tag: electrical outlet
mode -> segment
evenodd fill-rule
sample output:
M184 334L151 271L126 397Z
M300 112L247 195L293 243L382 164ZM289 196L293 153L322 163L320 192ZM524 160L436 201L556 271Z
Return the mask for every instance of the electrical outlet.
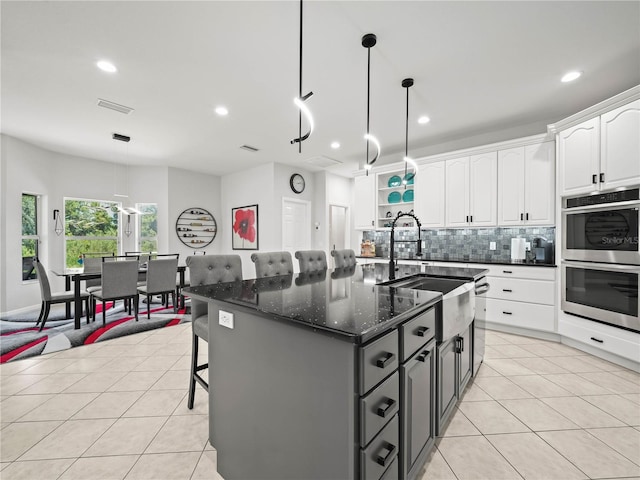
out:
M227 312L220 310L219 313L219 324L230 329L234 329L234 317L233 313Z
M496 242L492 241L490 243L489 249L493 251L497 250L496 249Z

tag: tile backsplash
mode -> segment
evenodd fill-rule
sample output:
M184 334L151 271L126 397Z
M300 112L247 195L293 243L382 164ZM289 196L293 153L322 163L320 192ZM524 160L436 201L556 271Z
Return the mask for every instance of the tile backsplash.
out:
M534 238L541 237L555 245L555 227L498 227L494 228L444 229L421 229L423 259L428 260L507 262L511 261L511 238L524 238L526 242L533 242ZM395 231L395 258L415 258L417 243L403 243L417 240L417 229L403 228ZM389 258L390 238L390 230L363 231L363 241L369 240L375 242L376 257ZM496 243L496 250L490 250L491 241ZM526 253L531 256L530 252Z

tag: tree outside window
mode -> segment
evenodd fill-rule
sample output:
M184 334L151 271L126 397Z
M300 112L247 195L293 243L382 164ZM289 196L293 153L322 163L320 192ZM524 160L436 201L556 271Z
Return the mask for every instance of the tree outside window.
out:
M142 252L157 252L157 204L153 203L142 203L136 204L136 208L143 214L138 216L138 236L137 240L138 250Z
M22 194L22 235L21 244L22 254L22 281L33 280L37 278L35 270L32 263L34 257L38 257L39 233L38 217L39 203L39 196L31 194Z
M81 260L82 254L91 253L117 254L119 250L119 203L114 202L78 199L65 199L65 264L67 268L81 267Z

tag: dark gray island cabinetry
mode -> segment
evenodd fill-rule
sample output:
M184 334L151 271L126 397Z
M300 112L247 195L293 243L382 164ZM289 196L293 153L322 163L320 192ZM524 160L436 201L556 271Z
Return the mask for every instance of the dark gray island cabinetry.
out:
M433 441L435 430L435 331L441 293L376 285L366 267L356 267L349 270L266 278L233 283L192 287L185 292L193 298L209 301L209 439L218 452L218 471L226 480L273 479L377 479L414 478L422 466ZM404 275L416 273L409 268Z

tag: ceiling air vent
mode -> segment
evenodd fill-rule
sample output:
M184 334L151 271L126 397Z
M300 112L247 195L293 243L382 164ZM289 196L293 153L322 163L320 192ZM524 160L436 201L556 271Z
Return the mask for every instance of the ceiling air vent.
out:
M246 145L242 145L240 148L251 152L255 152L259 151L259 149L245 144Z
M117 103L102 99L98 99L98 106L114 110L124 114L130 114L134 109L123 105L117 104Z
M113 133L112 138L115 140L123 141L124 142L128 142L130 141L130 137L128 136L116 133Z
M324 156L318 156L310 158L305 161L317 167L325 168L339 164L343 163L343 162Z

